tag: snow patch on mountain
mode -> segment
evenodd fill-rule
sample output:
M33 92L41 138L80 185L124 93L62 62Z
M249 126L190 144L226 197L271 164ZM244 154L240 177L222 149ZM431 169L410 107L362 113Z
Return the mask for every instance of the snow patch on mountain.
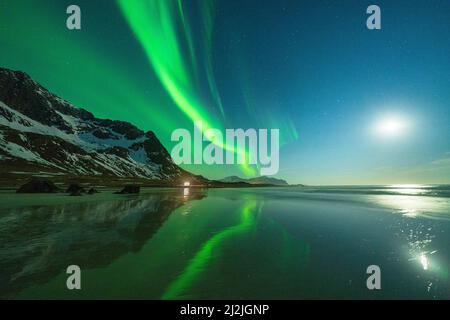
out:
M40 157L40 155L29 150L21 146L11 142L3 141L4 140L0 141L0 148L12 156L15 157L21 158L28 161L41 163L43 164L50 165L52 164L47 161L46 161Z

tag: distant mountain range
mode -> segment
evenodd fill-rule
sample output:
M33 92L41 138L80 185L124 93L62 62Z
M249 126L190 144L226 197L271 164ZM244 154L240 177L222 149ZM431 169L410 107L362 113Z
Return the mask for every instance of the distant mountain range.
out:
M29 173L43 173L53 175L118 177L140 178L175 181L187 176L193 178L197 177L183 170L174 163L170 155L152 131L144 132L128 122L99 119L89 112L75 106L51 93L24 73L0 68L0 174L25 175Z
M219 181L227 183L237 183L242 182L255 185L270 185L283 186L287 186L289 185L285 180L264 176L253 178L247 179L241 178L237 176L230 176L219 180Z

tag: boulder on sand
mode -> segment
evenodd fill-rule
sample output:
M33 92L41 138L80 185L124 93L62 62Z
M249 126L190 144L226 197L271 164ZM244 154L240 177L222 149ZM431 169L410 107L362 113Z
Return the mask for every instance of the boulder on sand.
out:
M84 193L86 192L84 188L77 184L72 184L66 189L66 193Z
M82 194L81 190L75 190L71 192L70 195L71 196L82 196Z
M137 186L129 185L131 186L126 186L120 191L115 193L120 194L139 194L140 192L140 188L141 187Z
M96 193L100 193L99 192L98 190L94 188L90 188L87 193L90 195L92 195Z
M32 180L26 183L20 187L19 188L16 192L19 193L55 193L60 191L61 190L57 187L56 187L54 183L50 181L41 179L32 179Z

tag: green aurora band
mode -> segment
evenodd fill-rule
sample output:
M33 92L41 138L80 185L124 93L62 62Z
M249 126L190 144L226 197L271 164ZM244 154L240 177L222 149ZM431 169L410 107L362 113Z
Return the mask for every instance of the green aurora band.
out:
M206 52L204 66L208 85L211 95L214 99L216 108L212 110L208 110L198 93L200 89L193 86L200 79L193 79L192 74L199 75L197 56L191 28L183 9L183 4L181 0L176 0L161 1L157 0L141 1L118 0L119 5L136 37L141 44L148 58L150 63L165 89L176 104L193 123L199 121L203 123L202 133L212 142L223 150L231 151L237 154L243 154L248 163L248 151L235 148L231 149L221 141L217 141L212 137L208 136L208 129L215 128L223 129L223 124L217 119L224 118L224 112L220 97L215 83L211 58L212 54L212 36L214 1L201 1L202 27L201 33L203 37L203 48ZM247 163L239 166L248 177L256 174L255 168ZM184 46L188 48L191 64L184 59L183 50ZM183 32L178 31L178 26L182 26Z
M92 2L80 3L82 11L82 30L70 31L65 27L66 5L63 1L43 3L37 0L18 0L13 2L0 3L0 39L5 50L0 50L0 66L23 71L54 93L78 107L84 108L101 118L128 121L142 129L154 131L163 144L169 149L173 144L169 137L174 129L191 127L196 120L202 120L204 133L209 128L223 129L236 127L234 114L227 114L217 87L214 72L214 30L217 5L215 1L149 0L118 0L114 2ZM242 105L243 114L237 120L245 120L238 127L280 128L280 145L292 140L288 122L260 108L256 110L257 102L253 99L253 106L246 108L246 100ZM187 170L213 178L218 178L240 172L247 176L256 176L257 166L239 165L216 167L205 165L183 166ZM249 95L258 96L251 91L252 78L244 76L241 86ZM248 157L248 150L229 150L220 142L213 142L221 148ZM142 71L149 62L151 67L150 72ZM103 7L108 13L109 20L104 18Z

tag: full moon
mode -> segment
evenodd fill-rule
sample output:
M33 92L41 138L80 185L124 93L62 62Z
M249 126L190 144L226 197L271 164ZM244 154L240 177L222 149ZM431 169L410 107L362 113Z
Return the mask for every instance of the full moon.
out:
M399 117L385 117L387 118L382 118L378 120L375 124L375 132L378 136L387 137L396 137L400 135L406 131L408 124L406 120Z

